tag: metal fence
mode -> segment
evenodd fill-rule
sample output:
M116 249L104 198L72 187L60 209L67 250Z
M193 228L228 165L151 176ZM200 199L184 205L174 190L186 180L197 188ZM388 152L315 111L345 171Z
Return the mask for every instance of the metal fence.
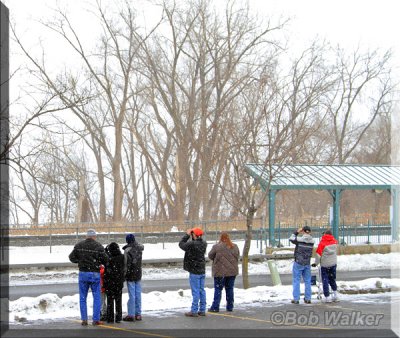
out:
M374 223L371 221L367 221L365 225L355 224L348 224L343 220L339 227L339 236L338 240L341 245L364 244L377 244L392 243L392 226L388 223ZM308 223L293 225L287 225L286 223L283 227L279 221L275 229L275 236L276 246L281 247L293 247L294 245L289 242L289 238L296 230ZM270 245L268 229L258 229L256 236L258 244L261 248L264 243L265 247ZM313 236L317 245L324 231L331 227L327 224L320 224L311 226Z
M10 245L17 245L18 241L22 241L27 245L53 245L72 244L85 235L88 228L95 228L102 242L119 241L123 240L126 233L134 233L144 243L170 242L178 240L187 229L195 227L200 227L204 230L206 239L211 242L218 241L221 231L229 232L233 240L244 240L246 231L246 219L237 220L216 220L181 222L147 222L125 223L90 223L68 224L45 224L37 226L10 226L9 231ZM343 219L339 228L339 242L343 245L392 243L391 224L385 223L376 224L368 220L365 225L361 224L349 224ZM275 245L282 247L294 247L288 239L295 230L310 223L306 222L294 225L278 222L275 229ZM270 244L268 228L264 218L255 218L253 224L253 240L256 240L260 253ZM329 228L328 224L314 224L310 227L317 244L324 231Z

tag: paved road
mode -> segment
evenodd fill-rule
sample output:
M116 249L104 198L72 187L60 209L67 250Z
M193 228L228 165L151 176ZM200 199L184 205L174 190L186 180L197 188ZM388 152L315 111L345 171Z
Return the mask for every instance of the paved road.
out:
M75 283L67 283L32 285L11 286L9 290L10 300L15 300L21 297L27 296L34 297L47 293L52 293L56 294L60 297L79 293L78 288L78 284L74 282ZM189 289L188 279L184 278L179 279L143 280L142 287L143 292L160 291L164 292L170 290ZM366 270L362 271L357 271L337 272L337 280L344 280L349 281L356 280L360 280L377 277L386 278L390 278L391 274L391 270ZM250 275L250 285L253 286L272 285L270 275ZM290 285L292 281L292 274L282 274L281 277L282 284L286 285ZM213 288L213 281L211 277L207 277L206 280L206 287ZM242 288L242 279L241 276L236 279L235 287ZM123 292L127 292L126 287L125 287Z
M354 295L338 303L325 304L317 302L307 305L302 303L298 305L289 304L276 304L264 302L237 306L233 312L207 313L207 317L189 318L183 316L183 311L150 311L145 313L141 322L112 324L108 324L98 327L81 327L79 317L65 318L61 320L31 321L21 324L12 325L4 337L120 337L221 337L352 337L397 337L391 329L391 304L400 302L399 295L394 296L389 293L378 295Z

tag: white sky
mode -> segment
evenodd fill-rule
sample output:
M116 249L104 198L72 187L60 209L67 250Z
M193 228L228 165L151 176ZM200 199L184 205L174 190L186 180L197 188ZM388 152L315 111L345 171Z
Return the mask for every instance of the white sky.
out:
M251 8L255 8L260 17L268 17L272 16L277 18L281 15L292 18L289 28L289 33L295 44L312 39L317 35L328 40L334 45L339 43L346 48L354 46L360 43L365 46L380 48L394 47L400 55L400 40L396 35L400 30L400 21L398 17L400 2L396 0L340 0L332 1L310 0L248 0ZM2 0L10 10L10 12L20 31L32 30L32 19L48 19L52 17L49 7L55 7L58 2L62 7L66 6L73 14L75 18L79 18L80 25L89 35L93 33L93 27L88 20L89 16L85 10L81 10L81 6L88 8L96 1L92 0L81 1L61 0ZM135 0L136 7L142 10L149 1L143 0ZM154 14L143 12L148 21L154 18ZM32 31L40 36L40 31L36 28ZM107 0L102 3L107 4Z
M400 30L400 21L397 16L400 11L400 0L340 0L332 1L310 0L247 0L254 11L261 18L270 19L274 25L278 22L279 18L291 19L282 32L289 38L289 52L297 53L307 47L317 37L328 42L333 46L339 45L350 52L354 50L359 46L363 52L368 49L379 49L383 52L391 48L393 52L393 66L395 82L400 82L400 40L397 34ZM38 21L49 22L54 14L52 9L58 6L66 9L87 50L97 41L96 37L101 33L97 30L98 22L94 15L88 11L95 8L97 0L1 0L9 7L11 20L16 26L17 33L28 50L40 53L40 45L48 46L49 43L53 48L46 48L46 67L58 69L66 64L68 68L75 64L74 54L66 52L61 38L42 26ZM150 4L154 0L134 0L135 8L139 10L138 17L143 19L146 26L151 27L159 19L159 15ZM19 67L23 59L16 55L21 53L11 40L11 55L10 60L11 72ZM15 86L19 83L27 80L25 75L22 80L15 78L11 85L11 103L15 100L19 91ZM212 0L217 8L223 10L225 1ZM101 1L106 6L112 6L112 0ZM186 0L175 0L179 3Z

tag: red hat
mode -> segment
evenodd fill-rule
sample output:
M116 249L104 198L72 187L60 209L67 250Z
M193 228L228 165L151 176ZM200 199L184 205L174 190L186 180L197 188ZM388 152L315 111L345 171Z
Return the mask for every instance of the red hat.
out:
M203 235L203 232L201 228L194 228L193 227L192 232L198 237Z

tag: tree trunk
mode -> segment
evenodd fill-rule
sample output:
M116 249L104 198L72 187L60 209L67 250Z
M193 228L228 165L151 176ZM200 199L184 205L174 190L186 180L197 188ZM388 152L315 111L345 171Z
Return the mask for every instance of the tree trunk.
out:
M254 206L254 202L253 200L252 206L249 207L247 212L246 219L246 227L247 225L246 237L243 251L242 260L242 272L243 284L243 288L246 289L250 287L248 269L248 261L249 253L252 237L252 226L255 213L257 209Z

